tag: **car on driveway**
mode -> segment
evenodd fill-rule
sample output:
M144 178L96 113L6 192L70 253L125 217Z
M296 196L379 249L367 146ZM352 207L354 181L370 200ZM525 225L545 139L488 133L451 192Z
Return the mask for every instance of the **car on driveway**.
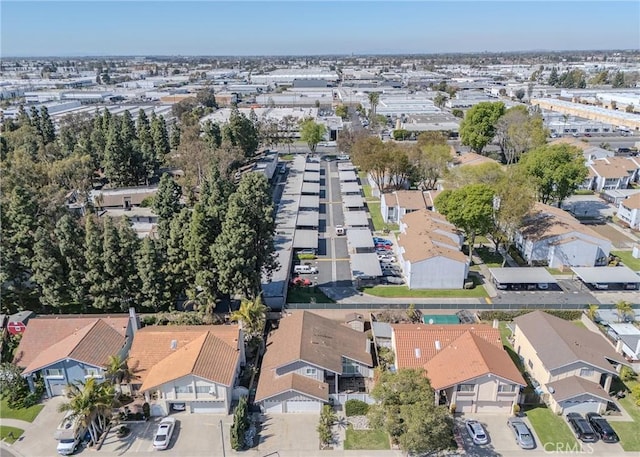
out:
M488 436L484 428L481 423L475 420L467 420L465 423L465 427L474 444L482 445L488 443Z
M382 263L395 263L396 261L395 257L391 256L393 255L378 254L377 256L378 260Z
M296 277L292 278L291 282L293 286L307 287L311 285L311 280L304 278L297 276L299 277Z
M596 433L603 442L608 443L615 443L619 442L619 437L605 418L603 418L600 414L596 413L587 413L586 416L587 419Z
M153 445L154 449L161 450L165 450L169 445L174 429L175 429L176 419L172 417L166 417L161 420L156 433L153 441Z
M523 449L535 449L535 441L531 432L529 428L523 420L515 418L511 418L506 422L511 429L514 434L517 444Z
M598 440L598 436L588 420L584 418L581 414L577 413L567 413L566 418L574 432L577 438L582 441L588 443L596 442Z

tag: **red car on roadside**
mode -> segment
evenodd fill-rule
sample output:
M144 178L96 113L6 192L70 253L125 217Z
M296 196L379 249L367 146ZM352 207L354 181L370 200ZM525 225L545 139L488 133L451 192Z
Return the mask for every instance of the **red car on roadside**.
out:
M300 277L295 277L291 279L291 284L295 286L306 287L310 286L311 285L311 281L309 279Z

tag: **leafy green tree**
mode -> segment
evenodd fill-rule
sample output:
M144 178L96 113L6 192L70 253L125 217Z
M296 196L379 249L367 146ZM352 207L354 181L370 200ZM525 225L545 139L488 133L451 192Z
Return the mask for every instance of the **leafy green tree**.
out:
M544 126L543 119L539 114L531 115L525 106L517 106L507 110L503 116L497 121L496 130L496 138L501 150L507 164L511 164L518 161L522 154L530 150L544 145L548 136L548 131Z
M618 316L618 322L624 321L626 317L634 315L634 310L630 302L623 300L621 300L617 302L616 301L615 306L616 312Z
M86 272L86 263L84 251L84 244L85 236L83 228L69 214L65 214L58 220L54 231L60 253L63 259L63 277L66 278L66 288L70 304L79 306L84 313L87 303L86 297L88 292L84 280Z
M352 159L353 163L359 167L364 172L370 175L378 189L383 191L387 183L387 172L391 157L390 148L377 137L368 136L359 138L354 144L351 151Z
M563 144L556 145L546 145L529 152L522 157L518 165L519 170L530 178L535 188L538 200L545 204L555 201L560 205L564 199L573 194L579 185L583 183L588 174L581 151L574 146Z
M370 394L378 403L371 406L368 414L371 424L375 427L382 427L405 452L420 453L444 450L450 448L453 438L453 419L445 406L435 406L435 394L423 370L411 370L403 369L394 373L387 371L383 371Z
M215 97L215 93L213 87L207 87L197 91L196 95L196 99L197 103L205 107L212 108L219 108Z
M221 233L216 240L212 254L218 268L220 290L225 293L241 293L248 298L254 298L260 293L262 276L269 277L277 263L274 256L273 237L275 228L273 214L273 206L268 183L264 175L256 173L249 173L244 175L235 193L230 197L228 209Z
M169 229L171 221L174 215L180 211L181 205L180 201L182 194L182 189L173 179L170 175L165 173L161 178L157 192L153 200L153 209L158 217L158 236L162 244L165 243L169 236Z
M300 137L302 141L306 142L308 146L312 153L315 153L318 144L323 138L326 132L326 127L322 124L317 123L311 119L306 119L301 123L300 130Z
M339 105L335 108L335 114L345 120L348 116L348 106L343 104Z
M127 358L124 358L119 355L109 355L107 363L105 367L105 374L107 381L111 383L115 387L117 391L120 391L121 384L130 382L134 375L133 370L129 367Z
M481 102L469 109L460 125L460 135L462 144L469 146L478 153L482 153L483 148L492 141L495 134L495 126L498 120L505 112L505 105L501 102Z
M433 101L435 106L441 109L444 107L448 99L448 98L445 94L439 93L434 97Z
M409 160L413 167L413 178L420 189L436 189L438 180L443 176L447 169L448 164L452 159L450 146L444 144L430 144L420 147L412 148L409 153Z
M158 242L148 237L143 240L142 245L137 257L137 274L140 279L141 286L140 291L143 306L158 312L170 309L171 301L170 292L167 287L166 275L166 271L163 267L163 257Z
M39 299L44 309L52 309L59 310L67 304L66 295L66 283L63 273L62 261L59 252L54 246L49 233L45 228L41 226L36 230L35 237L35 244L33 249L34 255L31 265L32 274L31 279L38 285Z
M452 109L451 114L457 118L463 118L464 116L464 112L460 109Z
M471 259L476 236L481 235L485 235L490 232L493 226L493 204L494 192L492 188L485 184L471 184L455 190L445 190L436 197L435 205L439 212L446 216L447 220L464 231L468 242L469 250L469 261Z

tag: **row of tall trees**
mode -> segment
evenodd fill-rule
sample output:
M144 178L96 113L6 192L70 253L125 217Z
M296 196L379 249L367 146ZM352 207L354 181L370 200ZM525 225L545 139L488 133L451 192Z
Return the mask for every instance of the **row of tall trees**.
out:
M424 189L434 189L439 178L445 174L448 163L452 160L451 149L447 144L445 137L438 133L427 132L420 135L416 143L383 142L378 137L364 136L358 137L350 148L353 162L372 177L379 189L401 189L407 182L412 183Z
M180 204L181 188L167 175L163 176L153 206L159 218L157 239L147 238L141 243L126 219L97 218L90 214L81 219L66 214L57 220L52 230L40 222L37 203L26 188L15 187L3 215L2 233L3 243L3 261L0 266L0 279L3 285L2 303L10 309L29 309L53 312L86 311L124 311L133 303L155 311L168 310L178 300L185 297L196 306L211 310L222 294L239 294L254 299L260 292L262 275L269 275L275 265L272 240L274 229L273 209L268 184L264 176L252 173L245 176L237 188L213 166L205 178L198 203L192 208Z

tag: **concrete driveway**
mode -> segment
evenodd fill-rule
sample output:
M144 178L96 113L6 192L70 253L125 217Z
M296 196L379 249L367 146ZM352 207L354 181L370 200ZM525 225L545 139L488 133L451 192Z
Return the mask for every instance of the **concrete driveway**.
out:
M507 425L509 415L505 414L490 414L467 414L456 418L456 422L460 429L464 442L467 455L477 457L502 456L508 456L517 455L523 452L529 453L533 451L525 451L519 447L511 430ZM487 445L475 445L471 440L468 433L464 427L464 421L468 419L473 419L478 421L483 425L489 436L490 440ZM526 419L525 419L536 440L536 450L542 450L538 439L535 432Z
M27 457L48 457L56 454L56 449L58 442L54 438L54 433L65 415L57 411L58 406L66 400L62 397L55 397L44 401L44 407L40 413L31 424L25 427L24 432L20 439L11 446L12 453Z
M319 419L319 414L267 414L261 416L261 421L260 441L257 449L261 455L265 455L276 452L283 452L285 453L293 451L297 452L301 455L314 455L318 453L319 447L319 443L318 434L316 430Z

